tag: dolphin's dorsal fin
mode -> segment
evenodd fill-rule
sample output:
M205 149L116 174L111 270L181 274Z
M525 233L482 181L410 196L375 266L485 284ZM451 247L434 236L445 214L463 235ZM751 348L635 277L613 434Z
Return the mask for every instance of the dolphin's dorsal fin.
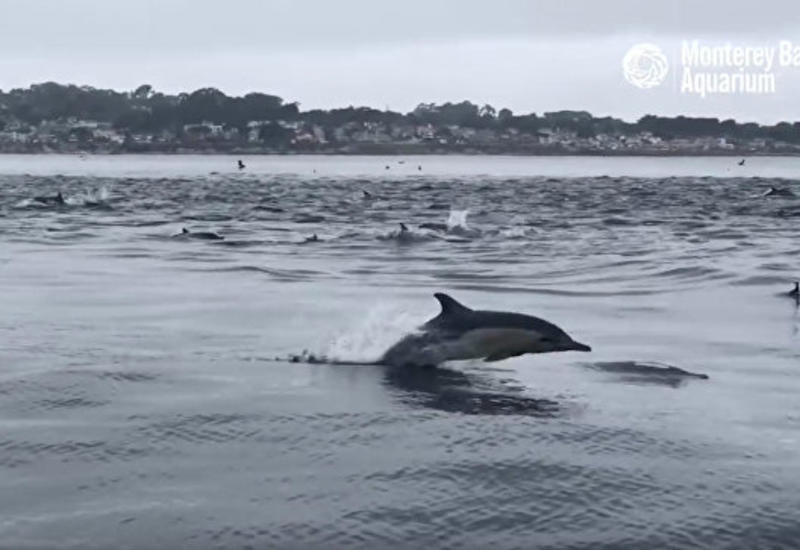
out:
M184 227L183 226L181 233L183 234L187 234L190 232Z
M402 222L400 222L401 233L402 232L407 232L408 230L407 226Z
M471 309L463 305L448 295L443 293L435 293L434 296L439 302L442 308L438 317L448 317L465 313L472 311Z

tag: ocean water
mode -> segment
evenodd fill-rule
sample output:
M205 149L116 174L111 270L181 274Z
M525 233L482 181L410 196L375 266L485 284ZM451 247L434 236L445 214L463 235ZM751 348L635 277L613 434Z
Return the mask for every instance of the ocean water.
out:
M800 197L762 194L770 187L799 190L800 158L753 158L741 167L731 158L315 157L245 157L246 170L235 170L235 158L219 156L0 156L0 548L771 548L800 546L800 320L796 303L785 294L800 275ZM593 352L528 355L500 362L467 361L426 370L336 364L372 361L399 338L439 312L435 292L444 291L473 308L520 311L554 321ZM175 236L183 229L218 232L224 241ZM34 200L61 192L65 203ZM668 367L707 375L707 379L685 375Z

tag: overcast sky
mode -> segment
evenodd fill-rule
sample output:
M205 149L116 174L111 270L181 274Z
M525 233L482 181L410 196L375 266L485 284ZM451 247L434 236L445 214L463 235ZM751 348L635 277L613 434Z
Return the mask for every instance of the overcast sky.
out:
M776 94L699 97L678 92L679 67L675 66L682 40L699 40L705 44L776 46L781 39L800 43L800 3L796 0L723 1L635 0L235 0L0 0L0 90L49 80L128 90L146 82L163 91L180 92L211 85L231 94L259 91L275 94L308 108L361 105L407 111L419 103L468 100L523 112L577 109L634 120L644 114L705 115L768 122L800 119L800 67L776 70ZM644 91L624 81L620 61L630 46L640 42L657 43L670 58L670 76L662 86Z

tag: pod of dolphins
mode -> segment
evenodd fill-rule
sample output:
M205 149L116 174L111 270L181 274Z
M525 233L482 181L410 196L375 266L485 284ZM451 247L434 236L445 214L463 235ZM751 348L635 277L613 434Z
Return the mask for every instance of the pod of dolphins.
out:
M492 362L522 355L566 351L590 352L592 347L575 340L557 325L543 319L521 313L471 309L445 293L434 293L441 307L440 313L420 327L419 331L404 337L384 353L379 363L390 366L436 366L449 360L481 359ZM208 231L191 231L184 227L174 238L216 241L225 239L217 233ZM35 196L32 200L40 205L61 206L67 204L60 190L55 196ZM790 189L771 187L761 197L795 197ZM419 228L440 232L449 231L446 223L422 223ZM800 281L795 281L792 289L784 294L800 305ZM411 233L406 224L401 222L399 231L393 237L400 241L411 238ZM378 198L368 191L362 189L362 199L368 201ZM304 239L303 243L315 243L321 241L316 233ZM242 171L246 167L242 160L237 160L237 168ZM744 158L737 164L744 167Z

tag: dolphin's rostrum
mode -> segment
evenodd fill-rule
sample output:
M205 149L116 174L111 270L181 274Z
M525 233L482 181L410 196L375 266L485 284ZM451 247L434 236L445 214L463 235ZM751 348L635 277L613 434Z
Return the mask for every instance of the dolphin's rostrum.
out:
M494 311L471 310L445 293L435 293L435 297L441 305L441 312L422 326L420 332L408 335L393 346L385 353L380 362L392 366L417 365L434 366L450 360L483 359L487 361L496 361L529 353L541 353L561 351L591 351L590 347L574 340L558 326L539 318L519 313Z

